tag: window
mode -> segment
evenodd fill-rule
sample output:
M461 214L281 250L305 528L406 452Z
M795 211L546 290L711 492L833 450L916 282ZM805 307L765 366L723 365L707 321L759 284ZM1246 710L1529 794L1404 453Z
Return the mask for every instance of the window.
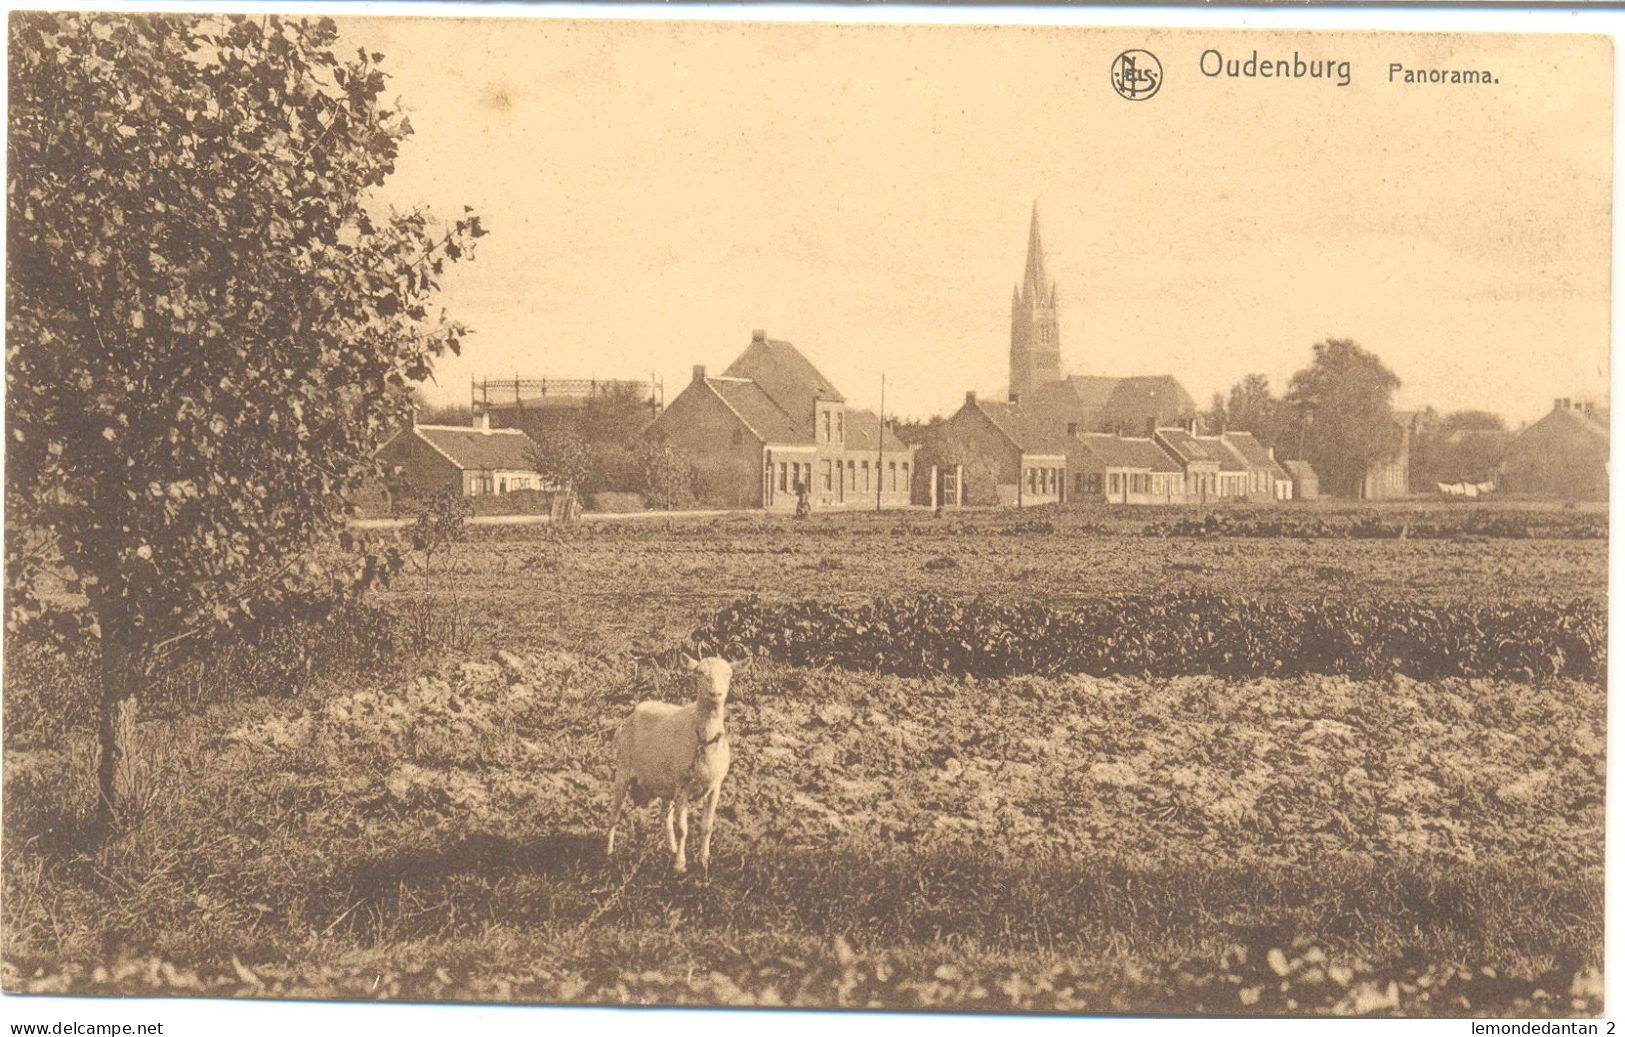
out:
M888 462L889 475L890 479L890 490L894 492L897 490L897 470L896 462Z
M1027 468L1027 487L1029 494L1036 493L1036 488L1037 484L1036 479L1037 473L1035 468Z
M831 438L831 416L830 411L826 410L822 412L823 424L823 437L826 442L829 442Z
M1115 495L1120 492L1120 475L1117 473L1111 473L1109 479L1110 494Z
M838 413L835 415L836 427L836 439L844 444L844 413Z
M784 492L789 489L787 480L788 472L788 463L780 462L778 466L778 487L779 491Z
M504 478L499 480L498 487L498 493L506 494L508 490L508 484L506 478Z
M901 465L902 481L906 491L911 485L909 473L909 463L904 461Z
M865 490L871 489L870 470L869 462L865 459L861 464Z
M833 477L832 462L826 458L823 463L823 480L824 490L827 492L833 490ZM826 423L827 421L827 411L826 413Z

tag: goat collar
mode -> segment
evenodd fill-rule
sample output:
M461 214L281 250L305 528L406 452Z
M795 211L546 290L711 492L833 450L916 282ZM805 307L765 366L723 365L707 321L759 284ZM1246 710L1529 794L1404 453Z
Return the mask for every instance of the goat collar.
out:
M719 729L717 733L708 739L700 741L697 750L702 751L712 745L717 743L723 739L725 735L725 730ZM696 731L697 738L700 732Z

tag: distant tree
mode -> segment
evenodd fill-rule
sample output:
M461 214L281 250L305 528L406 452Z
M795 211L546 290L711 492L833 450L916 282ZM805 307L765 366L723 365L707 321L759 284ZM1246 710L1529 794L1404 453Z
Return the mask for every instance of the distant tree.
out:
M415 409L417 423L427 425L471 426L475 422L471 405L464 403L431 403L420 386L414 386L412 393L412 405Z
M632 447L652 418L649 402L643 390L634 382L614 382L589 400L582 415L580 433L585 442L594 446L612 443Z
M412 131L402 111L385 103L381 54L338 57L333 20L18 12L9 20L8 246L6 403L7 626L32 638L53 615L36 596L41 577L60 566L90 606L78 629L100 643L99 786L102 819L115 820L122 810L138 700L157 654L176 643L249 627L311 590L355 588L378 572L353 554L337 567L313 550L341 531L347 496L376 471L372 451L405 404L404 386L429 376L434 359L458 348L465 329L428 311L445 263L468 254L482 227L472 213L437 231L421 210L378 215L368 208L369 193L392 173L400 141Z
M1424 413L1412 447L1411 462L1414 482L1421 489L1430 489L1439 483L1484 482L1494 478L1510 438L1503 420L1496 414L1478 410L1469 410L1454 412L1441 418L1430 408Z
M530 454L531 462L543 477L573 491L580 489L589 472L589 456L586 444L578 434L566 427L540 430L536 435Z
M1322 491L1355 497L1370 465L1396 456L1403 436L1395 421L1392 399L1401 382L1377 357L1348 339L1329 339L1314 345L1311 365L1293 375L1286 400L1285 433L1279 437L1286 456L1306 459L1317 473Z
M636 451L642 472L642 484L640 488L649 507L660 509L676 509L690 506L694 500L694 473L690 466L664 443L649 439L641 442Z
M1282 402L1272 394L1267 376L1260 374L1250 374L1230 389L1227 406L1227 431L1252 433L1264 446L1275 446L1282 417Z

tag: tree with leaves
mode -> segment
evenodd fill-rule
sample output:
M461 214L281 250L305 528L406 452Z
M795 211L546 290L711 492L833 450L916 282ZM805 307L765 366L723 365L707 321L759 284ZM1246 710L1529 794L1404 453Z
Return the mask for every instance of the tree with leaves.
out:
M141 686L163 650L252 624L314 590L364 587L380 570L357 553L314 550L341 538L347 496L376 472L372 450L438 356L458 349L466 329L429 309L446 262L466 256L484 229L471 211L441 228L423 211L376 213L370 195L391 174L410 125L400 110L384 102L382 54L337 55L332 20L20 12L9 20L7 410L7 622L10 633L34 638L56 613L40 604L41 580L60 572L88 601L77 628L98 641L101 660L98 781L103 819L117 819Z
M589 472L590 458L586 443L579 434L567 427L545 428L534 435L534 447L530 450L530 459L536 470L545 478L572 492L578 491Z
M1267 375L1254 373L1249 375L1230 389L1226 406L1226 430L1233 432L1249 432L1265 446L1275 446L1278 439L1282 404L1272 393Z
M1484 482L1494 480L1511 438L1500 415L1479 410L1456 411L1441 417L1429 408L1422 416L1412 449L1411 462L1415 486L1429 491L1439 483Z
M1311 365L1293 375L1286 401L1286 424L1279 444L1287 456L1306 459L1317 473L1322 491L1347 496L1357 496L1366 472L1374 464L1397 457L1403 434L1396 422L1392 402L1401 380L1376 356L1347 339L1329 339L1314 345Z

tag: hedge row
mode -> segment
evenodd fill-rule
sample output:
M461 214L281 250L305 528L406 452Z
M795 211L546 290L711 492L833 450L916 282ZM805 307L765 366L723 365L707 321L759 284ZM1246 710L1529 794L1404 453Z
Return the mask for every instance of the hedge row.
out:
M1525 680L1561 676L1601 682L1606 675L1606 605L1595 601L1469 605L1408 601L1281 601L1184 591L1153 595L1116 597L1074 608L953 599L932 595L880 600L858 605L819 601L769 603L753 597L730 604L693 635L700 648L761 654L797 665L827 665L908 675L947 674L993 677L1029 674L1261 677L1330 673L1368 679L1400 673L1414 678L1481 677Z
M1461 539L1470 537L1504 539L1606 539L1608 531L1607 514L1566 515L1557 513L1465 511L1455 515L1318 516L1287 511L1273 514L1250 511L1231 514L1216 512L1147 524L1141 533L1155 537L1200 537L1207 536L1272 538Z

